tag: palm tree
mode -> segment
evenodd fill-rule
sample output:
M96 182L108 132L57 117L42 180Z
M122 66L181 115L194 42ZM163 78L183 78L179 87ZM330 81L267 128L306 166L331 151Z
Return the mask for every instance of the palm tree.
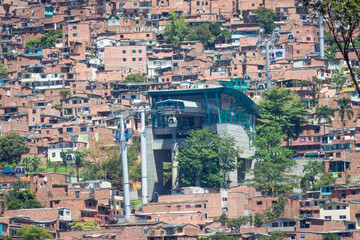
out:
M347 77L344 73L343 69L341 68L333 70L333 78L332 76L331 81L335 83L336 87L336 91L337 93L340 92L340 91L345 83L346 83Z
M72 96L71 90L69 89L63 89L60 91L61 101L61 107L63 107L63 103L64 99L65 99Z
M318 121L319 125L321 125L321 120L325 120L326 121L322 124L328 123L332 124L332 120L331 117L334 117L334 114L336 110L331 108L326 105L322 105L316 108L316 118ZM325 127L324 129L324 136L325 134Z
M343 97L343 98L336 100L337 104L338 104L339 108L337 109L338 115L341 119L342 123L343 121L343 126L345 126L345 120L344 122L345 114L350 121L353 116L354 116L354 111L352 110L351 101L349 98Z
M61 156L62 162L65 168L65 174L67 174L67 164L68 166L66 159L66 155L71 152L67 151L69 152L66 152L62 150L61 152Z
M75 163L77 175L77 180L79 183L79 170L82 166L83 168L84 163L84 159L88 154L88 152L86 151L76 151L74 152L75 156Z

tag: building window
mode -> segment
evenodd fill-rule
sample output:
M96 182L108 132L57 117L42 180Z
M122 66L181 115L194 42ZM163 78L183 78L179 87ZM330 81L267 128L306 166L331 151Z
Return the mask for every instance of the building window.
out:
M73 30L76 30L77 28L77 26L73 26Z
M132 50L132 53L136 53L136 50Z
M86 132L87 131L87 127L81 127L81 132Z
M346 215L340 215L339 218L342 219L346 219Z
M222 201L228 201L228 199L226 198L222 198Z
M326 221L327 220L331 220L331 216L325 216Z
M56 157L56 153L52 153L52 157Z
M126 54L126 50L123 50L122 53L125 54Z
M262 201L257 201L257 205L262 205Z
M280 225L276 222L272 223L271 227L278 227Z
M136 60L136 58L131 58L133 59L131 60L135 62Z
M332 206L328 206L327 210L332 210Z
M75 191L75 196L76 194L75 198L79 199L80 197L80 191Z
M356 195L356 191L354 190L352 190L351 193L351 195Z
M67 132L73 132L73 128L71 127L72 128L67 128Z
M197 1L197 6L200 6L200 1Z
M139 61L142 61L142 58L139 58Z
M310 37L305 38L308 40L306 41L310 41Z
M73 33L73 37L77 37L77 33Z
M126 58L123 58L123 62L126 62Z
M305 235L303 234L301 234L300 237L300 239L305 239Z

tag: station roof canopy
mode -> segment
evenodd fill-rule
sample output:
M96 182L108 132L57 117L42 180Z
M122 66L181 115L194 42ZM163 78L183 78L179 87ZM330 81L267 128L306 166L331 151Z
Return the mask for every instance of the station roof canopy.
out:
M167 96L172 99L176 99L176 95L184 95L205 94L223 94L234 97L234 98L239 100L249 109L255 114L259 114L260 113L260 109L259 108L247 95L240 91L233 88L223 87L212 87L210 88L194 88L186 89L172 90L168 90L148 91L143 93L144 95L156 98L157 97L163 97Z

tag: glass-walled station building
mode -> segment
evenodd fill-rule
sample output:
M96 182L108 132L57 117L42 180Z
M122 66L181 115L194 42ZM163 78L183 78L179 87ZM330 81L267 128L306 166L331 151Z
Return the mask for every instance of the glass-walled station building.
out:
M251 147L251 141L255 128L255 117L260 112L255 103L241 91L230 87L216 86L214 87L205 87L160 91L150 91L145 93L150 99L152 111L151 119L152 125L146 129L147 139L147 161L148 171L149 193L150 199L156 191L157 194L176 192L183 186L177 182L177 163L174 159L178 151L181 146L181 142L185 140L190 130L205 128L223 134L229 134L235 137L238 146L242 151L241 157L237 161L242 161L241 168L229 174L229 178L231 182L230 186L235 186L243 182L246 177L243 172L250 167L252 163L246 159L254 153ZM163 171L165 165L171 164L172 168L172 174L171 179L164 179Z

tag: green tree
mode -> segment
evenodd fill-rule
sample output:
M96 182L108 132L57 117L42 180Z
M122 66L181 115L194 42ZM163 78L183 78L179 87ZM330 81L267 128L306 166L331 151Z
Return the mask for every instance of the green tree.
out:
M215 233L217 234L210 236L212 237L199 238L199 240L238 240L239 238L240 237L230 236L224 235L219 232Z
M25 138L22 137L16 133L10 133L10 134L6 136L0 137L0 161L4 162L11 163L15 162L16 163L20 161L21 159L21 155L25 153L25 152L29 150L25 143Z
M273 31L275 27L275 23L274 22L276 17L276 13L273 10L265 8L266 7L260 7L255 10L251 12L257 15L257 21L264 29L266 34L272 34Z
M228 217L226 213L222 213L221 216L220 216L218 221L221 222L227 222L228 221Z
M200 26L196 28L196 30L197 40L198 40L202 43L205 48L209 48L209 47L213 46L214 42L215 42L216 38L211 32L210 29L210 25L208 24L201 24Z
M238 231L240 231L240 229L242 225L246 225L250 223L251 221L251 217L249 216L239 216L238 218L234 219L228 219L227 224L228 227L234 229Z
M8 210L24 209L24 208L28 209L37 208L42 208L41 203L37 200L35 195L28 189L23 189L24 186L21 184L13 184L13 190L9 191L7 195L6 196L6 200L5 202Z
M71 154L71 151L68 151L66 152L62 150L60 155L62 160L62 162L65 168L65 174L67 174L67 168L68 162L66 160L66 156L67 154Z
M284 215L285 203L286 205L287 198L281 195L278 198L278 199L277 203L272 204L272 205L271 209L269 209L265 210L264 214L267 220L267 221L271 221L280 217Z
M182 41L184 41L185 37L189 34L188 22L184 22L187 17L187 15L178 16L173 10L172 11L171 9L169 19L170 17L170 22L166 25L164 33L164 37L167 42L173 44L177 45Z
M319 125L329 123L331 124L332 122L332 118L330 117L334 117L334 116L336 109L333 109L329 107L326 105L321 105L316 108L316 118L318 122ZM325 134L325 126L324 128L324 136ZM322 122L323 119L323 124Z
M254 225L255 227L259 227L262 226L263 222L264 215L260 213L255 213L254 218Z
M328 173L323 173L323 174L320 179L316 182L314 184L312 188L312 190L316 191L320 190L320 187L326 185L334 184L336 179L332 177L332 175Z
M73 222L69 224L71 228L71 230L77 231L88 230L99 230L104 229L104 228L98 225L98 222L91 220L87 221L83 222L85 223L77 222Z
M354 112L352 109L351 101L349 98L343 97L343 98L336 100L338 107L337 112L338 110L338 115L341 119L341 122L343 122L343 126L345 126L345 120L344 122L345 116L345 114L350 121L353 116L354 116Z
M85 166L82 171L80 175L85 180L105 179L113 184L113 185L122 186L122 163L120 155L120 150L116 150L111 152L110 152L108 156L105 161L99 162L85 162ZM128 157L129 179L133 182L140 181L141 177L141 162L139 158L140 154L140 143L133 143L128 149L127 153Z
M84 166L84 159L88 154L88 152L86 151L76 151L74 152L75 158L75 162L76 172L77 180L79 183L79 169Z
M337 234L331 233L327 233L323 236L322 240L340 240L340 238Z
M278 231L274 231L270 233L270 236L264 236L260 239L263 240L281 240L286 239L286 236L284 232L280 230L276 230Z
M360 5L358 4L358 0L346 0L342 1L336 0L328 0L316 1L308 0L304 0L304 5L314 12L320 11L326 19L325 23L331 34L334 38L335 43L338 47L346 63L350 73L351 78L354 84L359 95L360 95L360 89L358 84L356 80L356 76L354 71L351 65L351 61L349 55L350 52L354 51L359 61L360 57L357 47L356 40L358 36L358 27L360 23Z
M134 82L144 82L146 81L146 77L142 76L144 75L140 73L134 73L127 75L125 78L125 82L133 83Z
M311 96L313 101L313 106L317 106L318 105L319 95L321 88L321 80L319 79L315 76L314 75L310 84L310 85Z
M54 238L52 234L47 230L43 228L34 226L26 225L22 225L22 226L19 232L22 237L23 240L39 240L52 239Z
M41 38L37 39L32 39L26 42L26 47L31 49L38 48L50 48L55 47L56 39L62 37L62 33L61 29L57 29L59 30L53 30L49 31L42 36Z
M60 95L62 99L65 99L72 96L72 93L70 89L61 89L60 91Z
M330 32L324 31L324 43L329 46L333 45L334 43L335 45L335 41L334 38L331 34Z
M287 174L285 173L288 168L287 164L277 164L270 162L257 162L254 169L247 170L249 173L253 173L253 178L247 181L252 183L253 186L261 190L269 192L274 195L278 190L278 187L282 184L292 182L296 183L296 176Z
M325 169L324 164L323 162L315 161L309 161L304 167L303 171L305 174L302 178L301 185L307 189L309 189L309 185L308 183L310 182L312 187L314 187L316 177L323 173Z
M30 49L40 48L41 44L41 40L39 39L31 39L26 42L26 47Z
M290 90L285 88L278 88L274 87L265 92L261 95L262 99L258 105L261 111L260 115L257 119L257 125L260 132L264 126L271 126L275 123L279 126L281 134L285 134L288 138L288 145L291 138L295 138L298 137L301 131L301 126L306 123L305 117L308 113L300 99Z
M345 83L346 83L347 77L344 73L342 68L338 68L334 70L333 71L333 78L332 76L331 81L335 84L336 88L336 92L339 93Z
M190 131L189 136L184 142L181 147L179 153L176 158L179 163L178 167L179 173L179 178L183 183L191 185L200 185L204 187L214 187L219 188L230 182L226 177L227 172L232 171L238 167L237 160L237 156L239 155L239 151L235 146L235 139L227 134L222 136L214 132L212 132L207 129L202 129L200 130L194 130Z
M31 156L29 155L21 159L20 165L22 165L26 170L27 171L36 171L38 167L41 163L41 162L40 158L36 156Z
M4 65L0 64L0 77L7 77L7 73L8 73L7 69Z

